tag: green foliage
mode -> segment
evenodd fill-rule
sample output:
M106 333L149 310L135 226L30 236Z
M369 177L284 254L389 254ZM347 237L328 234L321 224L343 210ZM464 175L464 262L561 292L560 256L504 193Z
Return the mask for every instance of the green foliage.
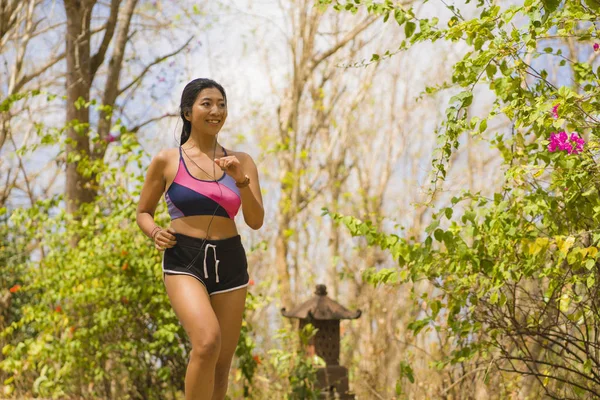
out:
M20 306L21 316L5 328L0 336L5 344L0 368L9 376L5 386L22 396L67 397L122 397L145 399L164 398L164 393L182 389L189 348L186 335L173 313L162 285L161 256L135 224L136 205L132 197L139 194L141 175L127 173L124 167L110 168L100 162L93 165L97 168L99 195L94 202L84 205L76 216L67 215L60 207L63 198L39 201L32 208L15 210L10 217L9 226L13 228L23 227L19 238L27 243L38 243L39 255L18 260L15 267L21 271L19 296L31 299ZM141 156L138 148L124 140L128 150L121 153L120 160L124 165ZM163 209L158 217L163 223L166 217ZM129 186L123 185L123 178L130 176ZM75 246L70 245L73 238L78 238Z
M241 373L243 393L244 398L249 398L251 395L251 389L258 365L259 360L258 356L253 355L255 343L251 335L252 327L249 323L246 318L247 313L256 309L257 305L257 302L254 295L249 291L246 303L246 307L242 324L240 335L236 349L235 354L237 361L237 365Z
M316 333L316 330L312 324L306 324L300 332L295 332L291 333L285 330L280 330L276 337L282 341L282 349L271 349L269 352L270 358L269 362L274 369L276 374L282 378L287 379L288 383L286 387L273 381L275 392L286 393L285 399L290 400L319 399L320 390L316 387L317 377L317 367L322 367L325 365L323 360L316 356L311 357L305 354L305 347ZM298 349L293 352L284 349Z
M460 145L459 137L471 135L486 139L488 120L502 118L511 122L511 135L496 134L488 140L491 149L497 149L504 159L505 178L501 190L490 197L467 191L453 198L450 205L436 211L421 240L404 238L376 231L370 222L336 214L330 216L346 226L353 235L363 237L369 245L388 250L398 263L399 269L368 270L362 278L374 285L395 284L426 279L438 290L423 298L428 314L409 324L415 335L440 329L454 339L454 349L443 365L461 363L477 357L491 360L499 369L538 376L547 395L562 398L600 396L600 362L594 337L600 330L600 318L598 314L600 218L600 187L598 183L597 147L600 76L590 62L563 56L560 39L576 38L580 46L589 46L583 52L585 60L599 34L594 24L600 16L597 1L525 1L503 8L493 3L477 3L477 16L466 20L455 6L446 6L454 15L444 27L437 19L418 19L410 8L386 1L375 11L373 1L352 1L355 13L362 7L388 21L386 13L398 13L397 23L405 25L405 38L391 55L420 43L441 40L464 43L470 47L463 58L453 66L452 81L426 91L427 95L449 89L454 90L438 140L441 145L434 155L432 184L436 185L445 178L452 155ZM588 139L584 153L548 152L550 133L562 131L578 133ZM494 94L494 101L488 116L469 118L469 106L478 99L477 88L484 85ZM547 70L553 66L559 69L559 82L550 82ZM345 9L339 1L319 1L322 7L332 3L337 10ZM565 75L574 76L572 82L560 78ZM544 56L545 63L531 61ZM558 115L555 119L551 110L556 106ZM381 62L385 57L374 57L372 61Z
M33 90L29 91L23 92L13 94L7 97L0 102L0 112L6 112L10 110L14 104L19 101L30 97L34 97L39 95L43 93L42 91L38 90ZM53 95L48 94L48 99L53 98Z
M85 154L75 154L80 171L90 177L99 194L92 203L83 205L76 215L65 213L62 196L38 201L31 207L13 210L9 216L6 209L0 209L0 260L2 289L12 300L8 309L2 308L0 376L4 384L4 394L12 397L171 399L182 398L190 344L171 307L162 282L161 253L155 250L150 240L141 233L136 223L136 202L143 179L142 153L134 135L122 129L119 143L110 150L117 155L117 166L110 167L101 160L93 160ZM289 399L317 398L316 369L323 361L305 355L302 345L315 333L310 325L300 335L281 330L279 338L282 348L270 350L268 359L259 356L253 334L253 327L245 319L236 351L235 374L230 390L232 398L278 397L283 391ZM38 136L49 138L47 144L64 146L64 129L50 129L38 125ZM246 315L268 305L250 292L247 299ZM161 202L155 216L159 225L168 225L166 209ZM269 375L270 386L257 390L256 378L261 373Z

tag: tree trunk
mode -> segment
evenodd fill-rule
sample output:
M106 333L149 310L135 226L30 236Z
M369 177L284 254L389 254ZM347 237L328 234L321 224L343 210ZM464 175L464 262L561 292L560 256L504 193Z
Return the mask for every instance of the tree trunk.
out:
M289 213L282 212L278 218L278 230L275 245L275 249L276 253L275 258L276 267L278 275L278 282L281 293L281 297L282 307L290 310L293 306L293 302L291 286L290 274L287 261L288 247L288 240L285 235L286 228L289 227L291 220Z
M64 4L67 17L67 36L66 40L67 56L67 74L66 79L67 93L66 118L69 125L67 132L66 196L66 211L71 214L77 211L82 203L91 202L94 196L94 191L89 185L90 179L85 177L77 168L80 158L89 156L90 146L88 133L89 125L89 110L86 106L76 107L75 103L80 99L88 103L90 96L91 78L90 35L90 20L95 0L65 0Z

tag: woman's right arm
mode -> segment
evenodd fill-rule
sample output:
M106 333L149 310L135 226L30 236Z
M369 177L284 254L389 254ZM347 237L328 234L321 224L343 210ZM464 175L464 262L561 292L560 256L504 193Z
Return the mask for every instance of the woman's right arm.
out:
M162 150L153 158L148 168L146 176L141 193L137 209L136 216L137 223L141 230L149 237L153 239L153 234L156 235L161 228L157 226L154 220L154 214L159 201L164 192L166 184L164 173L167 166L168 157L167 150Z

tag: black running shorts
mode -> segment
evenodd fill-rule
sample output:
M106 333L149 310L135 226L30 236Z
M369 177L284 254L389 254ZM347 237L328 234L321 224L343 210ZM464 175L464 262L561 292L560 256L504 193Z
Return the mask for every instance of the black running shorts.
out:
M209 295L227 292L246 287L249 281L246 255L239 235L230 238L219 240L210 240L197 238L177 233L175 235L177 243L174 247L166 249L164 253L162 266L164 279L166 274L183 275L190 275L200 281L206 288Z

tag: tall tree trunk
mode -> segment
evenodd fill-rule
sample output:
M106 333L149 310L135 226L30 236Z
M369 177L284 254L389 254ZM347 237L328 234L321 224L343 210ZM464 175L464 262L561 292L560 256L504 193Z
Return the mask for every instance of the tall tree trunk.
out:
M68 213L73 213L78 210L82 203L91 202L94 196L94 191L89 186L90 179L85 177L77 168L79 158L89 156L90 146L88 133L89 121L89 109L85 107L76 107L75 103L81 98L85 102L89 101L91 84L90 25L92 9L96 0L65 0L64 4L67 17L67 36L66 40L67 56L67 75L66 79L67 93L66 116L69 126L67 130L66 196L66 208Z
M282 307L289 310L293 305L293 299L291 285L290 274L287 261L288 249L288 239L285 231L290 224L291 220L289 213L282 212L278 217L278 230L275 245L275 260L278 277L278 283L280 288Z

